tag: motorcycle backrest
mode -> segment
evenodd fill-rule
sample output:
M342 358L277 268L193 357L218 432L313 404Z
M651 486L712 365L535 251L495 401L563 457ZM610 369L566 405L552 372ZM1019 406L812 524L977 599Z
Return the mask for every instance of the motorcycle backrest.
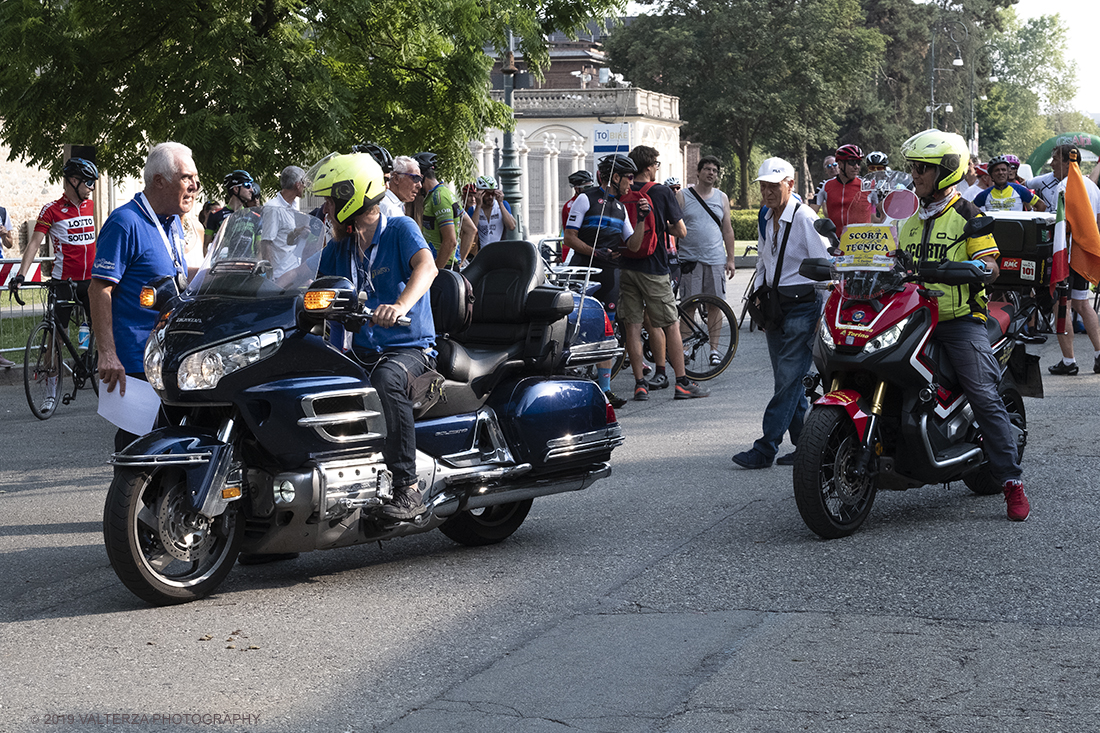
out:
M528 295L545 280L544 265L534 245L524 241L502 241L489 244L481 249L463 273L472 285L474 298L472 323L460 340L475 343L511 343L525 338L527 324L531 319L526 310Z
M461 273L451 270L439 270L430 290L430 302L436 333L443 335L457 335L466 330L472 321L474 306L473 288L468 279Z

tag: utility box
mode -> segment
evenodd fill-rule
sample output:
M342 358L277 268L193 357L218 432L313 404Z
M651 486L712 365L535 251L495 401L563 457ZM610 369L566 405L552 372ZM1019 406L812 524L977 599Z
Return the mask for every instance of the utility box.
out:
M1010 211L988 212L995 221L993 232L1000 254L998 261L1000 274L991 287L996 289L1027 290L1038 287L1048 287L1050 282L1054 245L1055 215L1046 213Z

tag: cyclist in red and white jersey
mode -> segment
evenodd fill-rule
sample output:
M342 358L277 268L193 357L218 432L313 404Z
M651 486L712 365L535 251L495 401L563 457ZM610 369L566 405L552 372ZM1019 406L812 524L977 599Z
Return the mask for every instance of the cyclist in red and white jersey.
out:
M838 237L849 224L874 223L881 221L869 199L870 191L862 189L862 180L859 175L863 156L862 150L858 146L851 144L844 144L835 151L835 159L839 167L836 177L825 182L818 194L815 203L820 207L824 207L826 215L836 225Z
M94 205L91 198L100 173L93 162L80 158L70 158L63 167L63 194L58 200L47 205L41 210L32 236L24 252L19 272L9 283L10 290L15 293L24 282L45 237L49 235L54 251L54 260L48 275L55 280L72 279L76 285L76 296L85 308L85 312L90 314L88 291L95 251ZM72 306L58 306L57 316L61 324L68 326Z

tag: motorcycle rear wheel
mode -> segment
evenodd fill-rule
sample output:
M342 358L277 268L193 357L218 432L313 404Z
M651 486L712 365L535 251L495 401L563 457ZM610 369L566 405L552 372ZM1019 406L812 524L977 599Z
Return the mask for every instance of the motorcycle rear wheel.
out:
M111 565L122 582L133 593L150 604L160 606L179 604L203 598L215 590L232 568L241 545L243 523L239 521L236 507L232 505L225 513L213 520L188 510L185 503L187 487L183 471L168 468L151 471L123 468L117 471L106 498L103 527L105 544Z
M849 463L854 460L860 448L860 441L852 421L844 411L835 407L820 407L812 409L805 422L796 451L793 472L796 505L806 525L822 538L831 539L848 536L857 530L869 514L876 495L876 489L873 478L868 475L858 480L848 475Z
M1003 492L1003 485L994 479L987 461L981 465L978 470L963 477L964 484L974 493L980 495L995 495ZM1026 413L1022 396L1013 388L1003 389L1001 395L1007 410L1010 421L1013 425L1026 431L1027 426ZM1018 461L1022 459L1025 446L1018 446Z
M458 543L468 546L482 546L499 543L513 534L521 525L530 511L534 499L526 500L460 512L440 526L440 530L449 538Z

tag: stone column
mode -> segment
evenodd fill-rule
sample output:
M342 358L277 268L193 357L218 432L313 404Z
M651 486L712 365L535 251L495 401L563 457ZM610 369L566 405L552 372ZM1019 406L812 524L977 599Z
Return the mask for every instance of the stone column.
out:
M518 141L517 150L519 162L519 167L521 171L520 186L522 199L519 206L519 219L516 227L521 230L520 235L522 239L526 240L528 236L529 208L529 169L528 154L530 150L526 143L526 132L519 130L518 135Z
M556 167L558 154L556 142L556 136L550 133L544 133L543 140L546 153L545 166L543 173L544 191L544 207L542 227L542 233L554 232L555 213L550 204L553 188L556 182Z

